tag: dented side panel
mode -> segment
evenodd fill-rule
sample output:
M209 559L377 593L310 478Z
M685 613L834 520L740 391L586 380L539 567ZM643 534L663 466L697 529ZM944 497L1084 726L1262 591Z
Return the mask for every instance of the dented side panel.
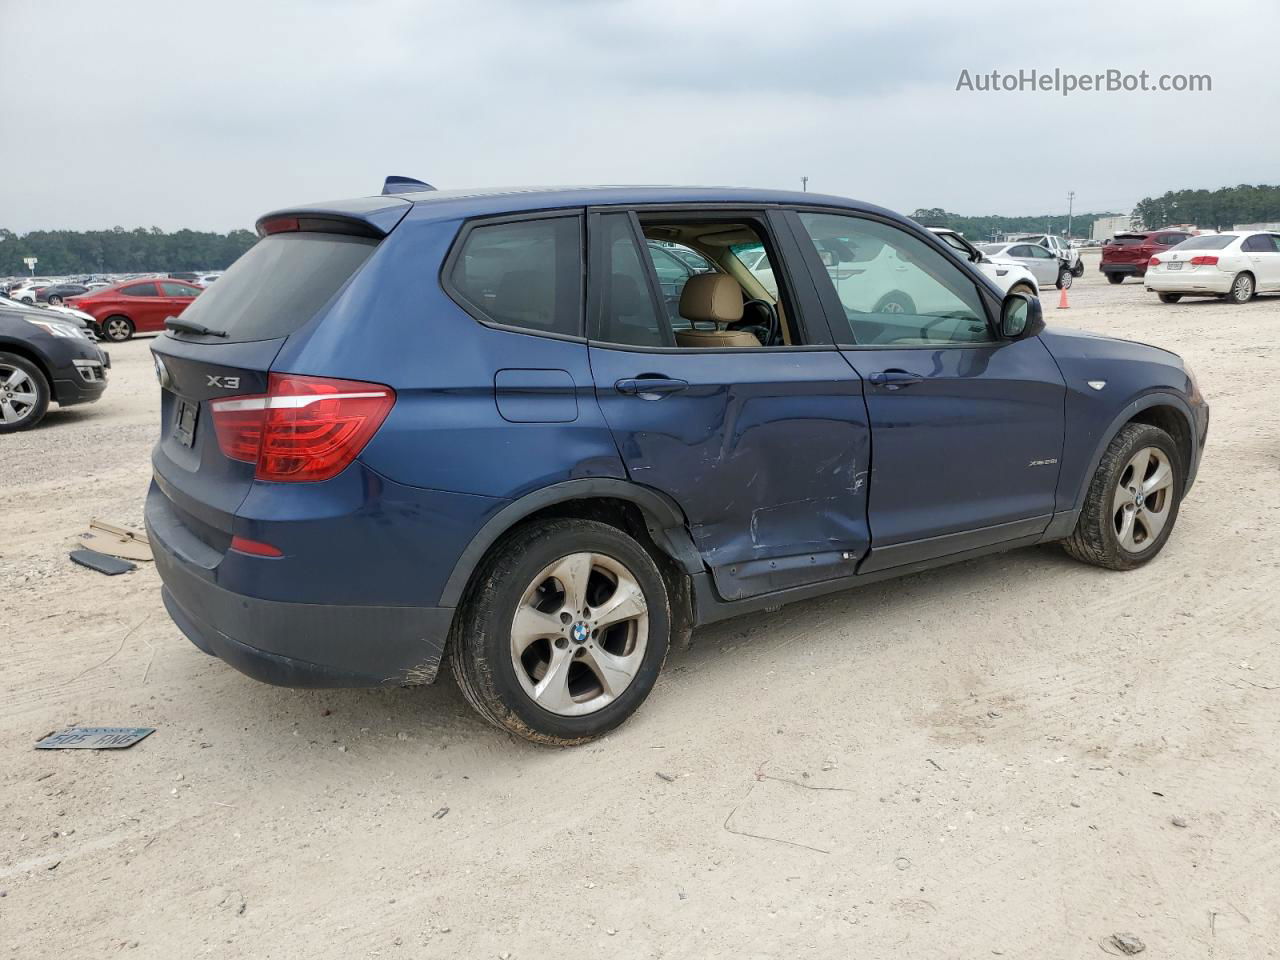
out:
M683 508L696 544L724 599L735 599L792 586L851 575L869 545L866 492L871 439L861 381L836 350L655 353L591 345L591 363L602 410L614 436L631 479L669 494ZM687 380L688 388L653 399L619 393L613 386L617 381L644 375Z

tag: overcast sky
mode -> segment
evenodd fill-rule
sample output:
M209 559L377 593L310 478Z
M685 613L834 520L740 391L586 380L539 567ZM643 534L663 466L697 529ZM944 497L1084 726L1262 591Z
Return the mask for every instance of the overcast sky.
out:
M1128 210L1143 196L1183 187L1280 181L1279 2L1267 1L1129 3L1052 0L1030 3L815 0L449 0L220 0L214 3L78 0L0 0L0 92L5 120L0 152L0 225L11 229L133 227L226 229L250 226L260 213L292 203L377 193L387 173L415 176L441 186L586 183L689 183L798 188L805 174L811 190L849 195L908 212L923 205L969 214L1065 212L1067 190L1076 190L1076 210ZM1076 72L1210 73L1212 93L957 93L959 73L1056 68Z

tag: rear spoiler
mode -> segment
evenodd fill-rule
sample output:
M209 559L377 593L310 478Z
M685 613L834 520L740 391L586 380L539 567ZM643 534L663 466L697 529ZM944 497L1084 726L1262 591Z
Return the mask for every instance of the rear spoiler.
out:
M275 233L299 231L335 233L381 239L395 228L413 206L412 202L397 196L377 196L313 204L273 211L258 219L255 230L260 237Z

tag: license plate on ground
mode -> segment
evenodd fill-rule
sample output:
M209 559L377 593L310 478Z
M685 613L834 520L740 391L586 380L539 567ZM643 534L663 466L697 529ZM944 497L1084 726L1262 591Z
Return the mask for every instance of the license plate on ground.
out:
M175 415L174 438L181 444L188 447L193 446L194 436L199 409L199 405L182 399L178 399Z
M154 728L98 727L77 727L45 737L36 744L36 749L120 749L129 747L154 732Z
M1170 270L1180 270L1182 267L1182 262L1175 261L1170 263L1166 266Z

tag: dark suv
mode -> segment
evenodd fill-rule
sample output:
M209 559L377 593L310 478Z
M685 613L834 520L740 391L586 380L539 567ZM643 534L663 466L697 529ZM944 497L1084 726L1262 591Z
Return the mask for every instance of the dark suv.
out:
M441 192L389 180L387 195L278 211L258 221L260 240L152 344L162 389L162 424L145 513L168 611L195 645L260 680L299 687L432 683L445 655L466 697L493 724L542 743L579 743L619 725L649 694L671 643L686 641L693 626L1000 550L1057 540L1077 559L1122 571L1150 561L1166 542L1201 458L1209 414L1191 373L1174 353L1137 343L1045 329L1036 299L1000 292L957 253L911 221L872 205L810 194L734 189L632 188ZM666 243L697 252L710 268L664 281L654 263Z
M1099 268L1111 284L1121 284L1127 276L1141 277L1145 275L1151 257L1179 244L1193 235L1188 231L1158 231L1119 233L1103 246Z
M96 401L105 391L109 356L96 345L87 329L74 318L42 307L38 308L0 297L0 434L33 428L43 419L51 402L64 406Z

